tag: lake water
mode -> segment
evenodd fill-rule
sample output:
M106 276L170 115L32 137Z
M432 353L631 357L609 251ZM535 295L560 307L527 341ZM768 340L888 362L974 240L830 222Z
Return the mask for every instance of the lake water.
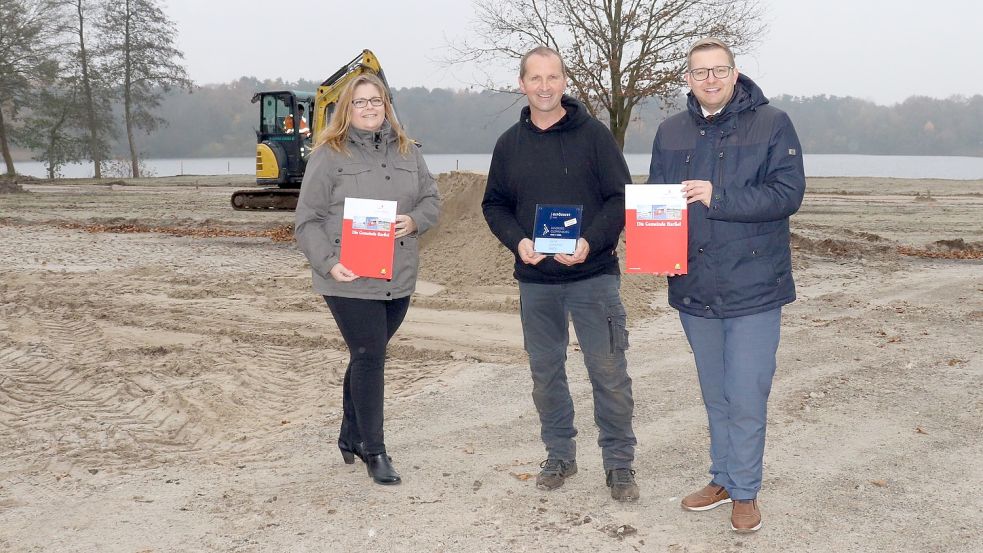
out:
M927 156L890 156L818 154L804 156L806 175L813 177L833 176L854 177L885 177L918 179L929 178L970 180L983 178L983 157ZM152 170L155 176L196 175L253 174L255 158L251 157L236 158L158 159L145 160L146 166ZM464 170L486 172L490 164L491 154L432 154L425 155L430 171L435 174L456 170ZM650 159L650 154L626 154L626 158L632 175L647 175ZM62 168L62 174L67 177L76 178L93 177L92 164L74 164ZM44 178L46 174L43 165L38 162L19 162L14 165L18 173Z

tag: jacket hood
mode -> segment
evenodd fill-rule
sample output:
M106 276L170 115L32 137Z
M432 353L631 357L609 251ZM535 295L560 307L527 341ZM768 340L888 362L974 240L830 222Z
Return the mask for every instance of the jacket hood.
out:
M382 125L377 131L372 131L359 129L350 125L348 132L348 140L353 143L365 146L378 143L387 143L397 141L398 137L392 128L388 120L384 120Z
M739 72L733 97L720 114L721 119L730 114L734 114L753 109L769 103L760 87L752 79ZM690 113L699 119L704 119L699 101L691 90L687 95L687 106Z
M528 105L522 108L520 118L520 124L526 128L538 133L564 132L578 127L584 124L590 117L585 106L575 98L564 94L561 98L561 106L566 110L566 116L546 130L540 129L533 124L531 120L531 111Z

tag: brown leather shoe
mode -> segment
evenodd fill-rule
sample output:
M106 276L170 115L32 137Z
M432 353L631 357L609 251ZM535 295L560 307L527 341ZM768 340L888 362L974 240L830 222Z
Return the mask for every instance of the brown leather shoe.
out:
M681 507L686 510L693 511L704 511L712 509L722 504L732 502L728 493L722 486L711 483L702 489L687 496L681 502Z
M762 526L762 521L760 511L755 500L735 500L733 504L731 519L732 530L741 533L751 533L756 531Z

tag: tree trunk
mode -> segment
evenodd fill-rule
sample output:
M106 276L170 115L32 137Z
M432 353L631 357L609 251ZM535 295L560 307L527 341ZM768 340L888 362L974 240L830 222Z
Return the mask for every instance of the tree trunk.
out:
M49 180L54 180L56 170L60 164L56 164L55 153L60 131L69 116L67 108L62 110L60 118L52 127L48 136L48 144L46 156L48 163L47 171Z
M2 110L0 108L0 151L2 151L2 156L6 166L6 175L13 176L16 174L12 157L8 144L6 126Z
M134 138L132 112L132 76L131 43L130 39L132 31L130 24L131 7L128 0L126 3L126 16L124 30L124 86L123 90L124 98L124 112L126 131L130 154L131 166L131 176L135 178L140 178L137 151Z
M89 134L89 153L94 165L94 177L100 180L102 158L99 141L90 77L88 67L88 55L85 48L84 33L84 17L82 1L78 0L77 7L78 16L79 54L86 118Z
M16 174L13 160L10 151L7 136L6 124L3 116L2 109L0 109L0 151L6 166L6 175L13 176Z
M124 92L124 110L126 131L130 154L131 168L131 174L135 179L140 177L138 158L138 153L135 144L131 111L131 98L128 86Z
M132 126L128 120L126 125L127 135L130 150L131 166L131 172L133 178L140 178L140 173L138 159L138 155L134 141L134 136Z
M631 108L618 108L614 107L609 110L609 127L620 149L624 150L625 139L631 115Z

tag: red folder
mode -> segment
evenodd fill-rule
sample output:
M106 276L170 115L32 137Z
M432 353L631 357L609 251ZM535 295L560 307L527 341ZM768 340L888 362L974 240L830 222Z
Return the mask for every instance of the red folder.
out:
M660 273L687 274L687 262L688 220L685 200L675 201L676 194L681 199L681 187L676 185L627 185L626 190L626 273ZM660 190L653 187L669 187Z
M389 280L392 278L395 238L395 220L396 202L353 198L347 198L345 204L340 260L343 265L360 277L376 278Z

